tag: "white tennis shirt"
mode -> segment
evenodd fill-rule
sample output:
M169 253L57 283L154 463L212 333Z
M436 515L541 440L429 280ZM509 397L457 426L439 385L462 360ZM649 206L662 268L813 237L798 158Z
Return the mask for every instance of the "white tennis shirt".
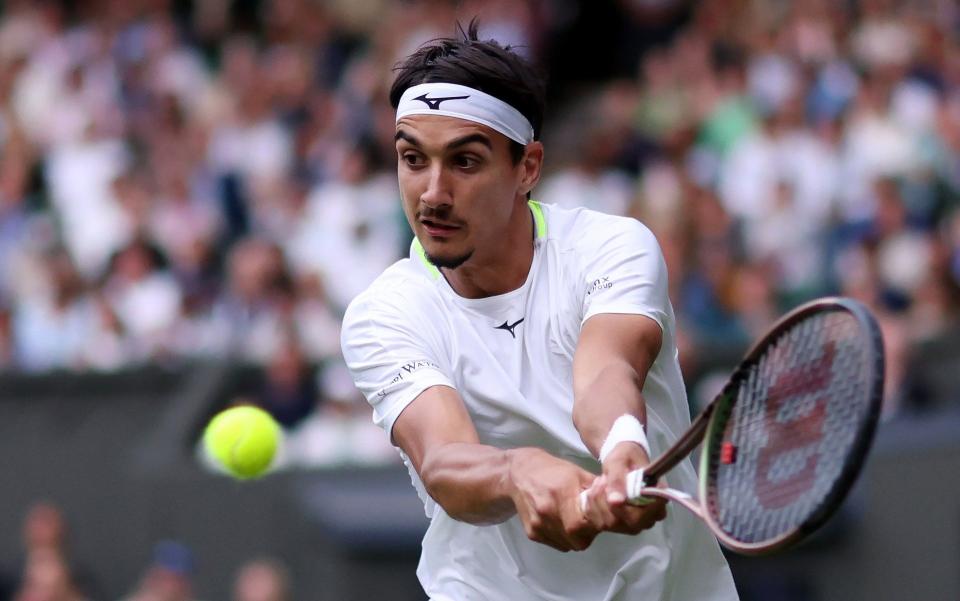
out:
M410 258L396 262L348 306L342 329L342 351L357 385L373 406L375 422L389 434L399 414L425 389L442 384L458 390L483 443L499 448L538 447L597 473L601 470L573 425L572 363L582 323L599 313L642 314L655 320L663 330L662 347L646 378L644 388L652 456L659 455L686 430L690 420L677 355L674 314L668 298L666 269L656 237L638 221L582 209L568 210L530 202L536 226L535 255L526 282L516 290L493 297L469 300L456 294L414 240ZM453 519L428 496L409 459L401 453L430 520L417 575L432 601L662 601L737 600L733 579L713 534L682 507L668 504L667 519L637 536L601 533L586 552L563 553L528 539L518 516L496 525L476 526ZM697 478L689 459L666 476L671 486L694 494Z

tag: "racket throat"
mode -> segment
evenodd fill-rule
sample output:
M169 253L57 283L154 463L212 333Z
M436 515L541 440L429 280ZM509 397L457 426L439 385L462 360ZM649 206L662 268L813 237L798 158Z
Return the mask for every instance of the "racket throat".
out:
M688 430L667 453L661 456L645 468L645 474L644 478L646 486L655 486L661 477L688 457L688 456L702 441L706 432L717 403L714 402L698 415Z

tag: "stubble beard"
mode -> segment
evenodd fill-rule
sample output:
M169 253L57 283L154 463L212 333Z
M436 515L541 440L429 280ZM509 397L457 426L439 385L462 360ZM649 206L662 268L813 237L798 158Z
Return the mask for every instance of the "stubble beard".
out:
M454 270L461 266L472 257L474 251L470 250L464 254L458 256L447 258L437 257L428 253L425 253L427 260L433 265L438 268L444 268Z

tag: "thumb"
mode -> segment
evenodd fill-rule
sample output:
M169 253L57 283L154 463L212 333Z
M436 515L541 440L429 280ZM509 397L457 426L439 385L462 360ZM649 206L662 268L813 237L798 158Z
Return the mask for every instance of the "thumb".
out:
M612 506L622 505L626 500L626 475L628 471L626 462L611 457L604 465L604 476L606 480L606 486L607 502Z
M617 446L607 457L603 467L604 474L607 478L607 503L613 506L620 505L626 502L626 477L632 470L649 464L649 459L641 446L635 443L625 441Z

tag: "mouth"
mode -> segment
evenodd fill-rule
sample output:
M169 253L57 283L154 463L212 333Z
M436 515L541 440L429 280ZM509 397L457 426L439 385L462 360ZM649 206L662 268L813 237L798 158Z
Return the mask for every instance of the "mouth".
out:
M449 237L458 230L461 229L461 226L430 219L421 218L420 223L428 234L433 237Z

